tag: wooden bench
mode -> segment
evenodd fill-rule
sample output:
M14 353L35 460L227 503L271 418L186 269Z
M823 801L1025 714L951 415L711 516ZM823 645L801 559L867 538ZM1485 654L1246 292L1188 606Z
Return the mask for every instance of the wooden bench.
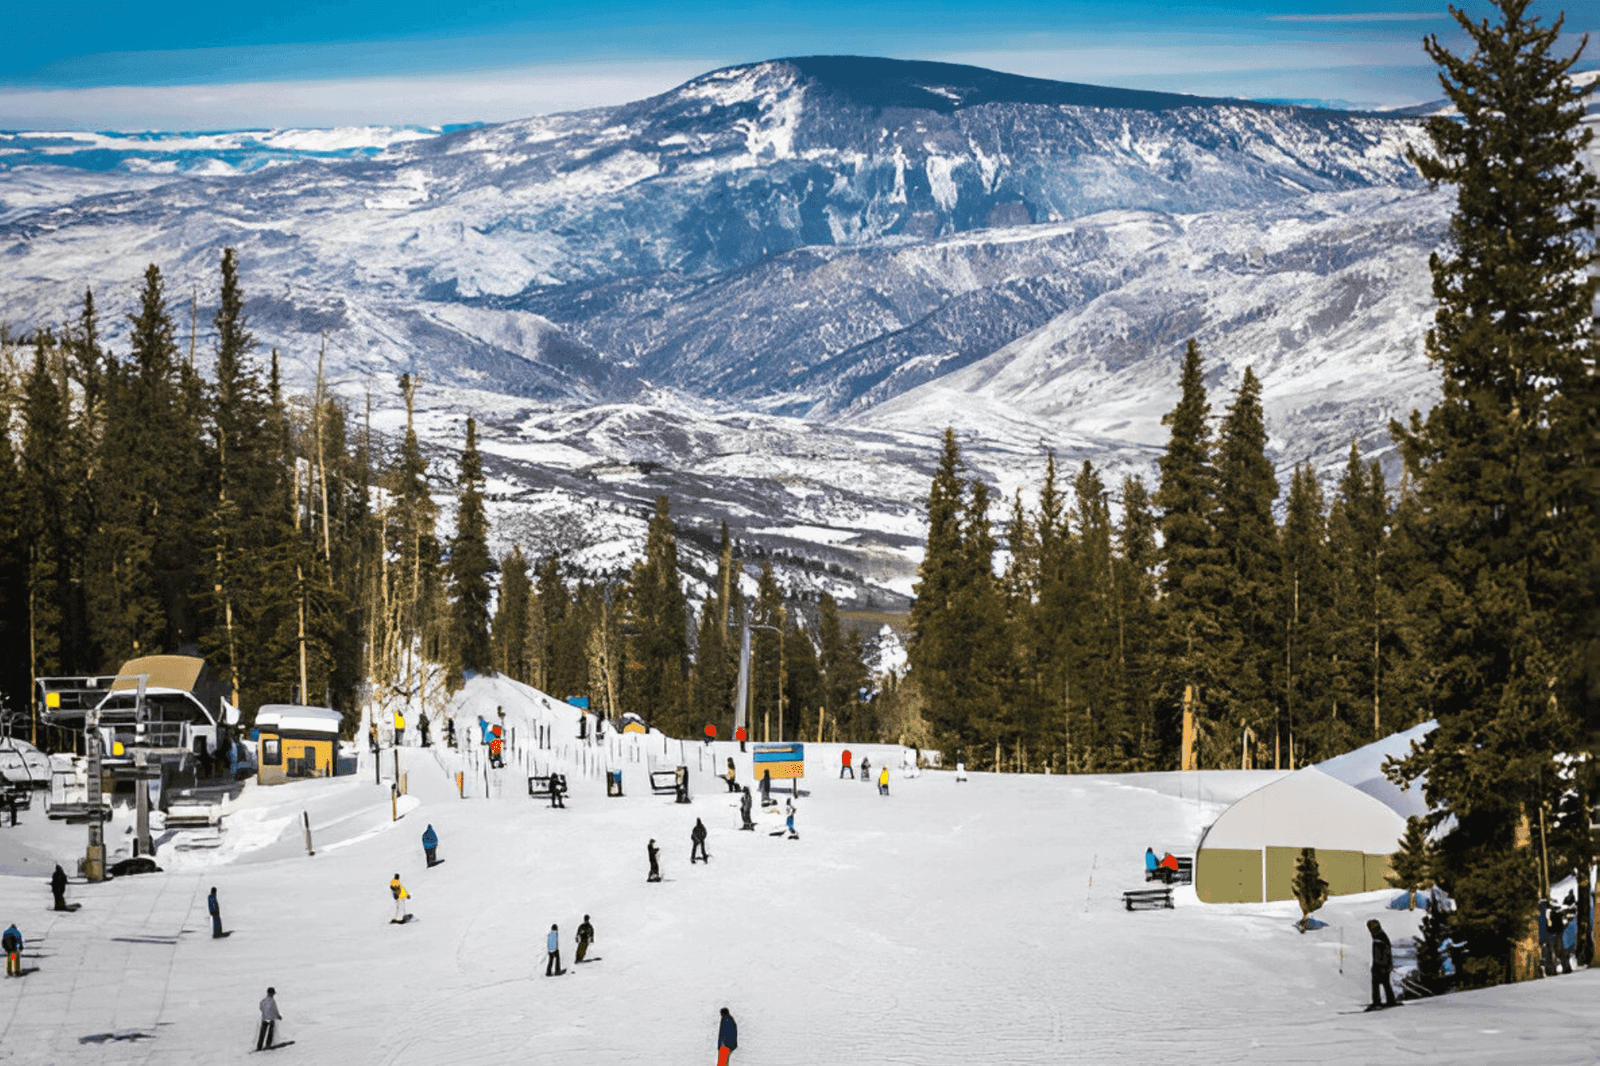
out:
M1178 868L1176 871L1159 867L1153 870L1145 869L1145 882L1151 882L1159 881L1166 884L1193 884L1193 857L1177 857Z
M1132 911L1138 908L1173 908L1172 891L1170 887L1155 889L1144 889L1128 890L1123 893L1123 900L1126 910Z

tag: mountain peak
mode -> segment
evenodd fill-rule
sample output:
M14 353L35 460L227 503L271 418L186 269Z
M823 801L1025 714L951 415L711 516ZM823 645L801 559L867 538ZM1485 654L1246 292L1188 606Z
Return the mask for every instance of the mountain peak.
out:
M1224 104L1253 107L1267 106L1250 101L1108 87L1015 75L963 64L846 55L791 57L725 68L693 80L689 86L760 72L790 71L796 83L813 96L824 96L864 108L926 110L947 114L986 104L1007 103L1157 111Z

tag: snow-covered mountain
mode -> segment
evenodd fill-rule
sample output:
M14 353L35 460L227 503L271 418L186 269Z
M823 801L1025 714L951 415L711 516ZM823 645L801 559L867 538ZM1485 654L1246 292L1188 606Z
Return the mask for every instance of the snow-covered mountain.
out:
M256 337L282 351L291 384L307 385L324 335L335 389L371 399L392 424L398 372L421 374L439 448L453 447L465 411L481 414L508 500L530 513L559 496L630 514L658 490L711 527L723 519L753 539L800 539L828 564L906 588L934 436L947 423L962 430L974 468L1007 491L1037 481L1046 448L1117 472L1147 469L1176 390L1177 360L1187 337L1199 337L1211 362L1217 410L1246 364L1262 376L1275 458L1335 466L1353 437L1381 447L1387 418L1429 403L1434 391L1419 345L1430 312L1425 258L1442 234L1449 200L1423 187L1405 153L1424 142L1418 120L1146 93L1024 78L960 65L816 56L727 68L636 104L457 130L145 138L170 150L159 175L147 158L46 151L43 134L0 156L0 317L14 328L61 323L88 284L108 311L121 310L146 262L160 264L174 293L210 292L222 247L239 249ZM272 166L228 162L244 143L273 146Z

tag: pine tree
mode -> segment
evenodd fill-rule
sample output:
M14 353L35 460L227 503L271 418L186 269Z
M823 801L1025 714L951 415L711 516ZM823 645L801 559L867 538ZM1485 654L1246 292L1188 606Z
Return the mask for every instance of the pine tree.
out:
M515 545L499 564L502 578L492 629L493 668L506 676L524 683L531 683L527 646L533 591L526 560L519 546Z
M1217 453L1217 504L1213 529L1227 565L1225 633L1216 649L1228 664L1225 692L1229 724L1236 720L1260 737L1270 734L1279 701L1273 685L1278 647L1274 609L1281 572L1273 507L1280 490L1272 466L1265 453L1267 438L1260 398L1260 384L1252 369L1247 367L1236 395L1222 423Z
M1215 528L1217 476L1213 463L1207 403L1199 347L1191 339L1185 350L1179 404L1162 419L1171 429L1168 446L1159 461L1161 483L1153 501L1159 510L1162 541L1161 600L1164 633L1161 646L1167 662L1159 704L1164 718L1158 723L1169 760L1175 763L1180 740L1182 698L1186 687L1194 689L1198 754L1205 765L1220 766L1229 747L1220 741L1211 742L1218 705L1227 690L1226 662L1218 650L1225 636L1221 624L1230 575L1225 552L1219 545Z
M676 537L666 496L658 497L647 532L645 558L632 569L627 588L627 607L633 631L628 640L627 706L673 735L685 736L692 725L687 716L688 608L679 570Z
M1157 526L1148 491L1139 477L1129 475L1121 485L1122 517L1117 533L1117 552L1115 563L1118 630L1117 657L1120 678L1119 691L1130 742L1128 769L1140 772L1157 768L1158 748L1154 707L1159 654L1155 648L1157 607L1155 571L1159 554L1156 533Z
M1283 717L1279 734L1288 751L1282 753L1289 769L1333 755L1338 750L1328 743L1326 705L1328 667L1326 618L1330 596L1327 525L1320 483L1308 462L1294 468L1280 539L1282 567L1278 615L1281 620Z
M484 481L481 456L478 450L475 420L469 416L466 427L466 439L458 476L459 493L455 535L450 542L448 570L450 581L453 655L447 675L447 688L453 691L461 687L465 673L488 670L491 665L489 626L490 576L495 568L487 545L488 523L483 496Z
M858 635L842 623L837 603L833 596L824 593L820 599L818 617L819 664L823 675L824 701L827 710L836 722L840 738L849 741L866 739L861 718L861 695L869 680L862 643Z
M1430 261L1438 310L1426 351L1443 376L1443 396L1427 418L1393 428L1419 487L1418 547L1439 575L1422 609L1437 613L1432 708L1439 723L1403 769L1413 779L1425 773L1434 829L1455 819L1439 843L1439 882L1457 903L1456 924L1469 952L1463 976L1470 985L1492 984L1533 970L1522 948L1540 892L1535 848L1523 846L1532 811L1559 798L1555 755L1574 747L1581 715L1594 713L1583 643L1594 627L1597 488L1594 479L1596 384L1592 342L1594 281L1589 275L1598 183L1585 167L1584 92L1567 77L1580 52L1564 58L1553 55L1560 29L1527 17L1528 0L1498 0L1499 22L1474 23L1461 11L1452 12L1475 46L1471 56L1455 57L1432 36L1425 43L1457 114L1428 122L1434 153L1414 156L1425 179L1457 186L1458 199L1445 247Z
M71 471L66 397L62 395L53 364L59 358L42 333L36 337L33 366L23 385L22 410L23 434L18 488L21 496L19 531L26 560L27 586L26 610L17 614L26 623L29 670L32 677L59 675L63 672L62 628L69 610L69 560L73 551L71 510L68 505Z
M1328 882L1320 875L1320 868L1314 848L1303 848L1295 863L1295 872L1291 888L1303 914L1296 927L1303 934L1309 926L1311 915L1328 900Z
M1391 857L1391 873L1384 879L1393 887L1405 890L1408 896L1408 909L1414 909L1416 894L1432 885L1434 859L1433 850L1427 838L1427 828L1423 818L1414 815L1407 818L1405 834L1400 841L1400 847Z

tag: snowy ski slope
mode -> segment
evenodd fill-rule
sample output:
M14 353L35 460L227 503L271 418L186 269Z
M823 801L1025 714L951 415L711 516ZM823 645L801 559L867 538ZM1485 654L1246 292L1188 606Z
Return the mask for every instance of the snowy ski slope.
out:
M1126 913L1119 893L1141 885L1144 846L1190 853L1201 830L1229 801L1277 777L1274 771L1096 777L901 775L899 747L869 745L865 753L896 768L888 799L865 782L838 779L838 745L809 745L795 841L767 835L781 819L763 814L758 833L739 833L737 808L710 771L732 753L745 780L750 756L649 735L596 748L576 742L576 713L508 680L475 678L453 703L463 741L476 734L475 717L503 705L520 745L486 793L479 754L403 748L409 791L391 822L387 749L381 786L365 753L355 776L246 791L226 814L222 849L157 852L168 872L68 888L84 909L70 916L47 911L49 863L82 854L83 829L47 823L38 808L0 835L0 923L15 921L29 941L26 978L0 983L0 1063L206 1064L244 1060L254 1045L257 1002L271 983L284 1015L278 1063L710 1064L719 1006L729 1006L740 1025L739 1066L805 1066L860 1061L917 1066L976 1063L1558 1063L1594 1061L1590 1016L1600 983L1594 974L1448 997L1377 1015L1348 1014L1367 999L1365 919L1381 917L1405 966L1415 917L1388 909L1388 892L1340 899L1322 910L1326 928L1298 935L1293 904L1205 906L1180 887L1175 910ZM569 968L575 928L586 913L598 928L593 960L560 979L544 978L544 934L557 922ZM682 756L693 773L693 804L682 807L643 786L652 762L674 766ZM566 770L573 788L565 812L526 797L525 772ZM387 881L397 870L413 894L414 924L392 927ZM688 864L689 831L698 816L709 826L710 864ZM210 939L204 896L216 885L230 939ZM418 836L432 823L445 864L425 870ZM608 765L624 769L626 796L606 799L599 774ZM645 844L659 841L665 882L646 885ZM553 747L528 749L537 724L550 725ZM301 812L311 818L316 856L305 855ZM466 799L456 795L455 770L467 776ZM120 820L107 839L126 841Z

